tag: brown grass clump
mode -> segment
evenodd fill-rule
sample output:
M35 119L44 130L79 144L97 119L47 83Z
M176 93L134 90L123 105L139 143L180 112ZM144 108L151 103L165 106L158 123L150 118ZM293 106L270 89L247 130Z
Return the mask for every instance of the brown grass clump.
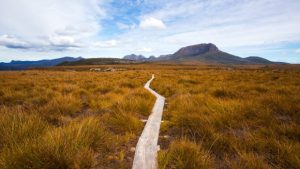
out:
M210 158L207 153L196 144L192 143L188 141L180 140L182 141L176 141L172 143L169 149L169 150L161 152L159 155L159 168L162 169L208 169L212 168L212 163Z
M91 168L95 163L94 152L99 151L104 154L107 152L110 147L110 137L98 120L94 118L87 118L80 122L75 122L65 127L50 130L40 137L23 143L10 149L4 149L1 158L1 168L50 168Z
M39 116L35 114L31 114L29 115L19 108L5 108L1 109L0 110L0 136L1 134L0 141L0 148L10 148L22 143L26 142L28 140L34 139L38 137L50 128Z
M130 168L133 158L133 154L130 149L137 141L138 136L143 128L143 124L139 119L148 116L153 105L155 98L143 88L144 83L151 77L146 73L139 74L135 71L121 72L116 73L110 72L103 72L99 73L89 72L38 71L27 71L23 72L0 72L0 168L7 169L24 168L31 168L35 169L46 168L125 168Z
M167 99L162 123L160 141L162 150L158 154L159 168L166 168L275 168L282 169L289 168L293 169L300 168L300 95L300 69L296 66L230 66L232 67L197 65L136 64L115 66L123 71L109 72L90 72L88 66L70 67L61 67L52 69L15 72L0 72L0 168L8 169L17 168L112 168L131 168L134 153L130 149L135 146L144 124L140 119L147 119L156 98L143 88L145 82L155 73L156 79L152 82L151 87ZM73 69L78 72L64 71ZM113 65L102 65L107 68Z
M233 70L219 69L187 70L162 71L157 80L153 82L154 89L161 93L166 93L168 104L164 113L164 120L168 121L168 125L163 128L163 135L170 135L169 141L170 145L164 145L164 150L160 152L159 161L161 168L171 168L177 165L176 161L179 163L190 162L192 158L184 159L180 157L173 158L177 160L168 160L166 152L172 152L174 148L174 143L178 145L178 141L184 139L194 143L203 150L204 154L212 160L212 168L300 168L300 144L299 140L300 126L300 106L299 108L300 96L296 94L300 92L300 73L299 69L279 69L275 71L272 68L268 69L237 69ZM169 86L173 86L172 90Z

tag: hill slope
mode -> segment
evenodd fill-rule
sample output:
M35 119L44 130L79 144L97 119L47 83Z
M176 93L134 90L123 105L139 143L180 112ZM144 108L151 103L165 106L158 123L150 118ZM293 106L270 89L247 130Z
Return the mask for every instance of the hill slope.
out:
M172 54L164 55L162 55L156 58L155 57L149 58L147 58L141 55L133 55L135 54L124 56L124 59L126 59L138 61L158 61L158 62L162 61L180 63L189 62L187 63L194 62L199 62L207 64L285 64L283 63L277 62L273 62L263 58L255 56L244 58L227 53L220 50L219 50L217 46L211 43L206 43L208 44L203 43L205 44L200 44L183 47L176 52Z
M64 62L59 64L58 66L69 66L86 65L96 65L113 64L124 64L133 63L137 63L137 61L125 59L113 58L92 58L88 59L84 59L73 62Z
M254 57L242 58L219 50L217 46L211 43L207 43L209 44L200 44L184 47L180 49L172 55L168 55L168 57L163 56L157 59L161 60L182 61L180 62L189 61L196 61L205 63L220 64L271 64L275 63L266 59L258 57ZM167 59L162 59L165 58Z
M65 61L71 62L78 61L82 59L81 57L73 58L75 57L64 57L60 58L49 60L30 61L14 61L14 60L9 63L0 63L0 70L22 70L35 67L46 67L55 66L63 62L67 62Z

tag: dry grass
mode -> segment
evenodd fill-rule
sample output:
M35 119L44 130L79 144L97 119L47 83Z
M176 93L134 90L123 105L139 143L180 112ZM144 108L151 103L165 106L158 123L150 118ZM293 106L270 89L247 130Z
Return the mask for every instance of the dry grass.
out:
M0 72L0 168L6 169L27 168L130 168L132 162L133 154L130 149L136 142L143 128L143 124L139 119L148 117L154 102L154 97L143 88L144 83L149 79L150 73L140 73L133 71L119 72L115 73L111 72L103 72L99 73L87 72L25 71L23 72Z
M222 69L188 70L182 71L178 70L174 71L161 71L159 76L153 83L153 88L163 95L167 96L167 100L168 104L164 113L164 119L168 125L163 126L162 135L169 135L171 136L167 144L163 146L163 150L160 154L160 168L195 168L195 164L199 157L187 155L189 158L183 159L176 149L185 149L190 145L189 141L196 145L203 151L205 155L202 160L210 159L213 167L203 167L207 168L300 168L300 103L300 69L294 69L263 68L257 69ZM188 141L187 143L179 141L183 139ZM196 168L204 168L200 166Z
M221 168L300 168L300 69L296 66L272 67L225 67L198 65L150 65L119 65L119 68L126 71L108 72L89 72L89 67L59 67L60 71L52 70L37 70L17 72L0 72L0 168L9 169L22 168L131 168L134 153L129 150L135 145L144 125L140 120L148 117L155 99L150 93L143 89L144 84L150 77L153 72L157 77L150 86L167 98L161 131L161 136L166 135L170 137L160 137L161 149L158 156L159 168ZM77 70L79 72L63 71L67 70ZM110 64L103 67L111 67Z
M187 141L182 140L180 141L174 141L171 145L168 151L162 151L159 155L158 160L159 158L159 168L166 169L208 169L212 168L212 165L211 160L207 152L204 151L201 147L194 143Z

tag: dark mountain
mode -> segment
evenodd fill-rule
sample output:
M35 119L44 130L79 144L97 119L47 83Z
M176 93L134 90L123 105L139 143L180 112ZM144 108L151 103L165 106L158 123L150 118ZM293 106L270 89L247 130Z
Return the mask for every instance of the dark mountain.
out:
M139 61L125 59L113 58L91 58L89 59L83 59L73 62L63 62L58 65L59 66L70 66L87 65L97 65L114 64L125 64L136 63Z
M156 60L156 57L152 55L153 56L151 56L146 60L152 61Z
M201 44L195 45L184 47L180 49L172 55L174 56L172 57L179 57L177 58L184 57L188 57L200 55L205 54L214 54L220 52L218 48L213 44L209 43L210 44Z
M158 60L171 60L173 55L172 54L169 54L165 55L161 55L157 58L155 59Z
M162 55L155 60L160 61L175 61L180 63L181 62L198 62L210 64L278 64L277 62L273 62L263 58L257 57L252 57L242 58L219 50L217 46L211 43L207 43L209 44L200 44L184 47L180 49L176 52L174 54L166 55Z
M132 55L127 55L123 57L123 59L135 61L141 62L154 61L158 59L154 56L149 56L148 58L142 55L130 54Z
M266 59L260 57L254 56L250 56L243 59L250 61L251 62L257 62L266 64L270 64L274 63Z
M130 54L132 55L127 55L122 58L124 59L131 60L140 61L148 59L145 57L146 56L140 55Z
M60 58L49 60L30 61L14 61L14 60L9 63L5 63L1 62L0 65L0 70L24 70L29 68L42 67L46 67L55 66L63 62L67 62L65 61L71 62L78 61L84 58L78 57L77 58L71 57L63 57L61 58Z

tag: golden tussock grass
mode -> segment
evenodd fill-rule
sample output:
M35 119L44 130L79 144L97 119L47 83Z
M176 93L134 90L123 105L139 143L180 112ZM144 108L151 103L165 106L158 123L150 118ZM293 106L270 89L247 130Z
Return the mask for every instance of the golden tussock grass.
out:
M162 127L162 135L170 135L170 140L160 153L159 158L160 168L195 168L195 162L199 160L197 156L182 160L188 163L181 162L182 158L175 150L174 144L177 144L177 149L186 148L190 143L179 141L183 139L196 145L202 149L209 158L202 158L208 160L211 165L210 167L196 167L197 168L300 168L300 120L300 96L296 93L300 93L300 73L299 69L280 69L276 68L242 69L220 69L188 70L161 71L159 76L153 83L152 87L160 93L167 96L167 100L168 104L164 113L164 119L169 124Z
M7 169L24 168L93 168L97 167L114 168L127 168L131 166L133 155L130 149L137 141L138 136L141 132L143 128L143 124L140 119L145 118L150 114L154 101L154 97L142 88L150 76L146 73L140 74L134 71L122 72L115 73L111 72L102 73L84 72L42 71L24 71L22 72L0 72L1 81L0 88L0 168Z
M154 64L140 65L123 65L115 66L125 71L107 72L89 72L90 67L85 66L71 67L65 67L17 72L0 72L0 168L8 169L21 168L114 168L131 168L134 152L129 150L135 145L144 125L141 119L146 119L150 114L155 98L143 88L144 83L150 78L152 73L156 75L156 79L152 82L151 87L159 93L167 98L160 135L166 135L170 137L161 137L160 141L162 150L158 154L159 168L180 168L189 169L198 168L300 168L300 95L300 71L298 67L292 66L271 66L267 67L259 66L233 66L229 67L201 65L164 65ZM67 70L77 70L77 72L63 71ZM113 65L105 65L102 67L110 67Z

